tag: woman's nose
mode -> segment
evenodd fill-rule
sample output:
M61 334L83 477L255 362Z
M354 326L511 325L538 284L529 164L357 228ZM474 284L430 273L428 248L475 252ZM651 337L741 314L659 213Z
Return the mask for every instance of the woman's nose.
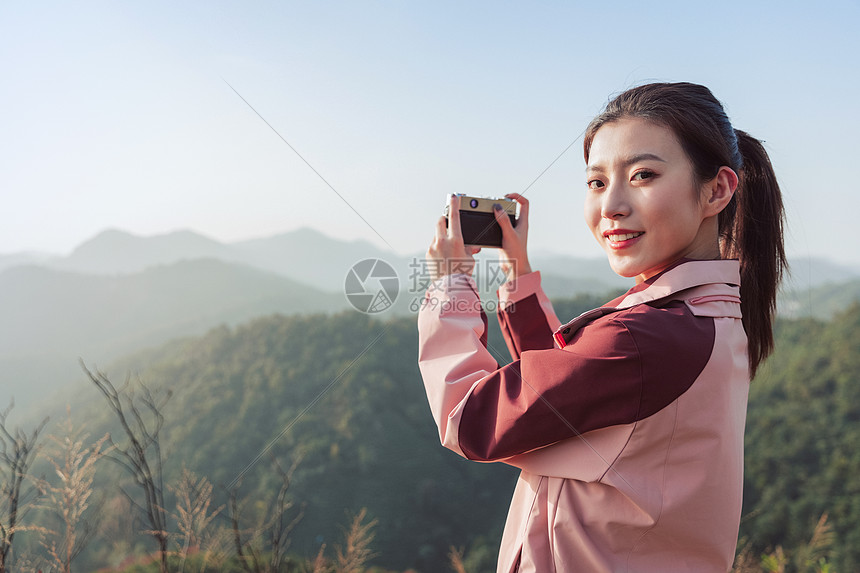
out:
M601 215L604 218L614 220L626 216L630 214L630 207L627 194L622 185L608 185L602 194Z

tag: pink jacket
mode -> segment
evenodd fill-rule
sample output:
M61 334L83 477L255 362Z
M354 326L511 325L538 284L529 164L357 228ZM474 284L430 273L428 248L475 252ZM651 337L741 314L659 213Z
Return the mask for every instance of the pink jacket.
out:
M742 500L743 438L749 381L747 341L740 319L739 272L737 261L684 261L601 307L561 325L540 285L539 272L523 276L499 289L499 319L514 361L500 368L486 347L486 320L472 278L461 274L441 278L430 287L419 315L419 365L443 445L471 460L504 462L522 469L512 500L500 552L498 572L725 572L731 568L735 552Z

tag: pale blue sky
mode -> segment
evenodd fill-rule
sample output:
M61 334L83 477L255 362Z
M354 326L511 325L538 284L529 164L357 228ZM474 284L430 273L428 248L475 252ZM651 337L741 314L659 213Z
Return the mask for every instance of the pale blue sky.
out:
M788 247L791 255L816 255L860 267L856 230L860 198L854 166L860 122L857 101L860 94L860 4L856 2L522 2L90 2L1 2L0 12L0 253L35 250L63 253L109 226L148 236L186 227L223 241L255 238L309 225L338 238L361 238L386 246L223 82L228 80L334 187L400 253L423 252L449 192L496 195L521 191L578 135L611 94L649 79L706 83L725 104L735 126L765 140L784 190L789 217ZM532 202L531 248L583 256L602 256L582 223L583 171L580 141L527 192Z

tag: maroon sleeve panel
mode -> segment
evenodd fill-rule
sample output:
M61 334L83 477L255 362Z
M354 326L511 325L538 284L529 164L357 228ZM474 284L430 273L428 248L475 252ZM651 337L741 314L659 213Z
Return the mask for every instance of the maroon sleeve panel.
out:
M510 327L507 313L503 309L499 309L497 316L499 323L501 332L505 341L506 345L513 360L517 360L519 357L519 351L515 343L513 334Z
M488 318L482 306L480 309L480 315L483 325L483 331L479 339L480 342L486 349L488 344Z
M460 448L469 459L494 461L520 454L596 429L634 422L654 414L674 401L691 386L709 360L715 335L713 318L693 316L682 302L661 309L643 305L598 319L582 328L565 349L525 350L519 359L497 370L477 383L465 405L458 431Z
M511 355L514 360L518 359L523 351L530 350L550 349L554 347L553 331L548 322L536 294L532 294L521 300L500 306L497 314L502 332Z

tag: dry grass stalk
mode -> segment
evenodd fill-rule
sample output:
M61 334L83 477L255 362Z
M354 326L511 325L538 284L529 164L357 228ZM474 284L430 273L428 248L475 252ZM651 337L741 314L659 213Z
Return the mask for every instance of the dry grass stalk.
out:
M731 571L733 573L762 573L761 559L754 554L750 546L749 542L745 542L736 556L734 566Z
M97 462L109 451L103 447L109 438L107 434L92 444L84 445L89 435L74 427L70 412L67 408L67 418L60 426L61 435L51 435L47 437L53 446L51 453L44 456L53 469L59 481L56 485L47 480L38 480L45 499L40 505L54 514L60 522L60 531L44 531L40 543L48 552L51 559L51 566L64 573L70 573L72 562L86 546L96 531L95 525L83 517L90 505Z
M821 516L814 529L813 534L808 544L799 550L796 562L799 570L820 569L820 564L826 561L827 554L833 543L835 535L828 521L828 515L825 511Z
M18 427L13 433L7 427L7 418L14 405L13 400L6 409L0 412L0 573L5 573L10 559L15 537L18 532L35 528L21 526L22 519L31 505L32 496L38 495L38 491L27 491L24 485L38 449L39 436L47 423L47 417L29 434Z
M317 555L313 561L309 562L305 568L304 567L306 573L331 573L333 568L328 558L325 557L326 544L323 542Z
M211 554L217 560L221 546L222 536L217 532L213 532L211 526L213 521L226 506L222 505L209 512L212 501L213 487L206 477L198 477L185 467L181 475L178 487L167 486L177 497L176 512L173 516L176 521L179 531L178 554L182 561L183 569L189 552L196 551L204 553L203 565L207 563Z
M239 526L241 509L239 501L238 491L241 486L241 480L229 490L229 510L231 526L230 530L233 540L236 555L243 569L248 573L264 573L280 571L286 551L291 541L291 533L305 515L303 507L296 507L289 497L288 492L293 476L299 465L303 456L299 453L286 471L273 457L272 464L281 479L281 486L273 500L269 503L257 528L243 529ZM268 552L268 558L263 557Z
M370 546L375 536L373 530L377 523L376 518L364 524L368 509L363 508L353 519L349 529L345 531L345 547L337 547L337 573L362 573L366 564L377 555L370 550Z
M109 438L108 443L114 448L107 457L127 471L143 495L144 501L139 504L127 491L121 490L131 504L141 512L150 527L146 532L154 538L158 547L160 573L168 573L167 557L169 540L166 523L166 514L163 495L163 458L160 442L160 433L164 423L163 409L172 395L171 391L153 393L140 379L133 385L131 375L127 376L125 383L121 388L117 389L106 374L98 370L91 372L81 360L81 369L102 394L128 440L121 446Z
M451 546L449 550L449 561L452 568L456 573L466 573L464 561L465 548L462 547L458 548Z

